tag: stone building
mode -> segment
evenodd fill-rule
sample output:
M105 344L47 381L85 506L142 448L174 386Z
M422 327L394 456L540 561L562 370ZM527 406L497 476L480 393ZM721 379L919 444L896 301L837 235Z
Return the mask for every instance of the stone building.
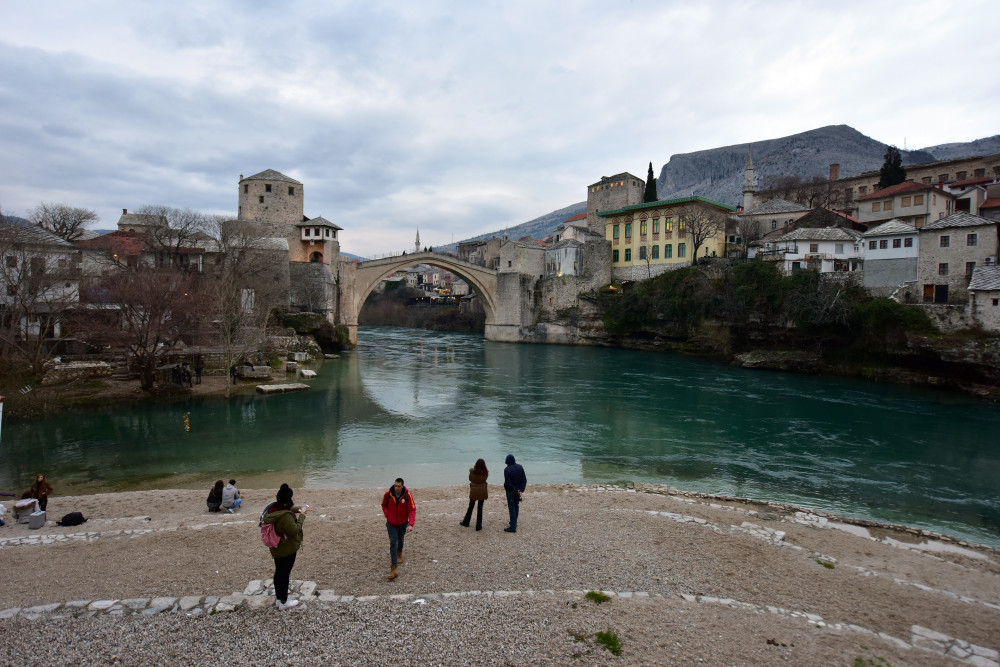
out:
M645 186L645 182L632 174L624 172L611 177L603 177L597 182L588 187L586 224L587 228L605 238L605 230L606 218L600 215L604 211L620 209L629 206L642 203Z
M923 303L967 303L969 298L968 286L976 267L995 266L1000 244L1000 222L987 219L964 212L956 212L942 219L928 223L919 229L918 283L921 287Z
M975 266L968 288L970 295L970 313L973 320L980 326L988 331L1000 332L1000 266Z

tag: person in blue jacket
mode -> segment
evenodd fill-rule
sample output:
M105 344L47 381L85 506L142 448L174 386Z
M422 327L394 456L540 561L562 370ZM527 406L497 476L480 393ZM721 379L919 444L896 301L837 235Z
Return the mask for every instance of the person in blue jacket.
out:
M526 486L526 477L523 467L515 462L515 458L512 454L508 454L505 460L506 466L504 470L504 485L507 501L510 520L510 525L504 529L505 532L516 533L519 510L519 504Z

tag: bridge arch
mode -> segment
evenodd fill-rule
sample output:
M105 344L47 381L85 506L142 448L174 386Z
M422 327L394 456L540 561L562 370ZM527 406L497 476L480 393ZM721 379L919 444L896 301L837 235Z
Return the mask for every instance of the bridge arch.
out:
M348 299L344 305L350 308L350 312L341 314L341 322L352 328L352 342L356 342L356 327L362 306L375 287L386 277L399 270L413 265L422 264L438 267L451 272L466 281L483 304L487 328L496 324L498 303L497 272L447 255L427 251L360 262L355 265L355 272L352 299Z

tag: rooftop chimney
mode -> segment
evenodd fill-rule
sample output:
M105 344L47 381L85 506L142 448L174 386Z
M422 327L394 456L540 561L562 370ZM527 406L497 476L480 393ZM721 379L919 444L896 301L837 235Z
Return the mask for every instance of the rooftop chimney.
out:
M127 209L125 208L123 208L123 215L127 215L128 213Z
M836 163L832 163L834 164L830 164L829 173L829 180L834 181L839 179L840 165Z

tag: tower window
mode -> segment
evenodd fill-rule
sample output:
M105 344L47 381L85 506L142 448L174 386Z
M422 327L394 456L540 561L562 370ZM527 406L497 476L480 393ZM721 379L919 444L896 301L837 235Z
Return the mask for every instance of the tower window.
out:
M264 196L259 196L259 203L264 203Z
M270 192L272 191L272 187L271 184L265 184L265 192L271 193Z
M294 196L295 192L295 188L290 186L288 189L288 193L290 196Z
M248 193L249 188L248 184L244 184L244 193Z

